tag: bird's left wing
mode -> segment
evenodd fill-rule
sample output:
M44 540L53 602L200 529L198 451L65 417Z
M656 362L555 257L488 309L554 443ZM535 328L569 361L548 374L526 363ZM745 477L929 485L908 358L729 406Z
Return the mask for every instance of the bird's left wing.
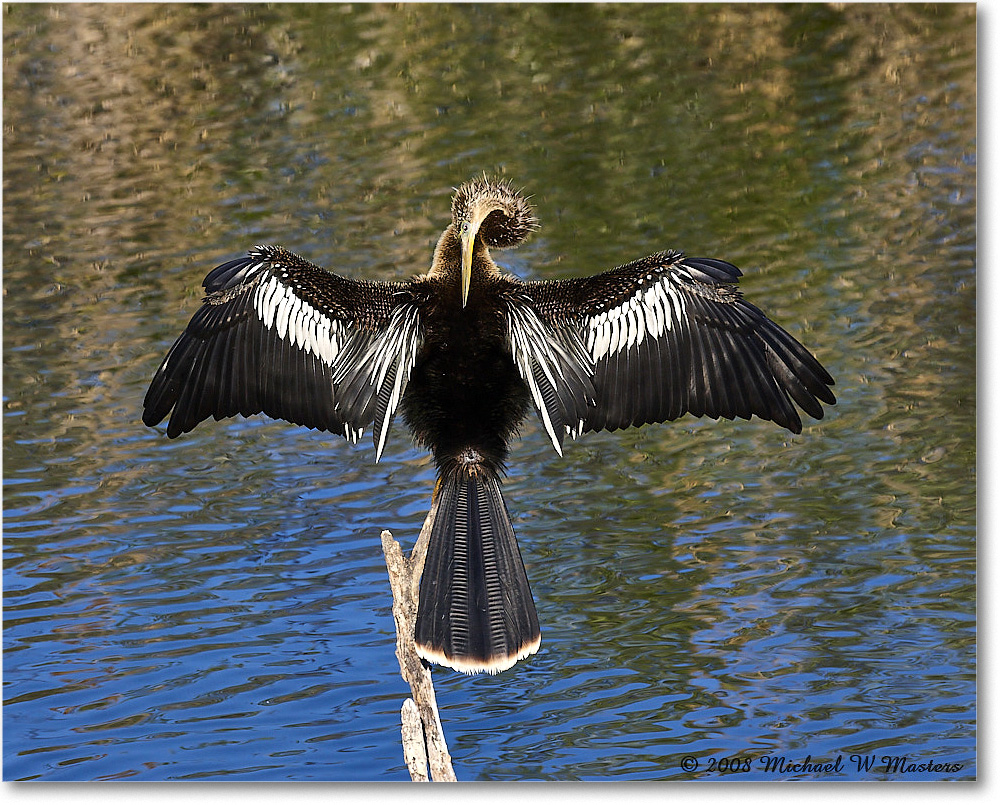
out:
M824 415L820 402L835 404L831 377L808 350L743 297L737 288L740 269L721 260L685 257L677 252L662 252L598 275L561 281L524 283L524 293L533 300L532 308L545 328L575 333L593 367L594 400L579 420L566 424L569 434L675 420L685 413L701 416L749 419L753 414L799 433L802 423L792 401L817 420Z
M169 351L153 379L144 401L143 421L152 427L171 413L167 434L172 438L189 431L205 419L262 413L305 426L340 433L355 443L367 426L372 425L377 457L381 455L392 418L415 361L421 340L418 312L400 284L357 281L334 275L278 247L260 246L243 258L218 266L205 278L205 302Z
M562 443L567 432L577 436L579 423L585 420L588 411L594 404L595 391L593 377L595 365L572 323L561 320L544 321L539 314L531 297L520 293L512 293L506 301L503 312L507 330L507 344L519 373L528 387L542 423L557 453L562 454Z

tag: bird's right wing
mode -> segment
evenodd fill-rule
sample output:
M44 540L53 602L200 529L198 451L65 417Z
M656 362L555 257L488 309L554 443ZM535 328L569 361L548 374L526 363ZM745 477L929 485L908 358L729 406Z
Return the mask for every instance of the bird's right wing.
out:
M171 414L166 434L172 438L191 430L204 419L262 413L297 424L341 434L355 443L370 424L378 458L382 453L392 418L412 369L421 340L419 316L402 285L359 281L336 276L280 248L263 246L213 270L205 280L206 299L157 370L144 401L143 423L152 426Z

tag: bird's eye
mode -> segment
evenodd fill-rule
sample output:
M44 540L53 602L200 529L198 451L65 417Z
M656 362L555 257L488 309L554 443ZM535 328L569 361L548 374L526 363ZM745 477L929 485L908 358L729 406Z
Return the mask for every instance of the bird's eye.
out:
M470 227L470 223L467 221L463 221L461 225L461 234L464 235L468 234Z

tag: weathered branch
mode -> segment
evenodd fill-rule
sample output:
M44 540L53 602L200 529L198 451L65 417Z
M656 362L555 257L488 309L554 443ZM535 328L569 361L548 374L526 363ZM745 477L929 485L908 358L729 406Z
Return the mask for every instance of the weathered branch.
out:
M411 688L412 698L405 701L401 710L402 732L404 755L412 779L416 781L428 781L428 761L430 768L430 779L437 781L457 781L440 722L430 668L417 655L414 637L420 577L422 572L432 522L437 510L436 500L425 521L419 537L409 559L404 556L401 548L389 531L383 531L381 536L393 597L393 612L397 634L396 654L399 661L402 676Z

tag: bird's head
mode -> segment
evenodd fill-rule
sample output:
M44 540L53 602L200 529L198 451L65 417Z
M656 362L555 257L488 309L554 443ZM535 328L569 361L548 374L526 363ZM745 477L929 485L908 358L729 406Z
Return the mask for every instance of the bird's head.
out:
M484 177L463 184L456 190L452 203L453 222L461 242L462 259L461 280L462 304L466 305L472 273L473 255L478 235L483 244L488 247L505 248L519 245L538 227L538 223L526 198L512 187L509 182Z

